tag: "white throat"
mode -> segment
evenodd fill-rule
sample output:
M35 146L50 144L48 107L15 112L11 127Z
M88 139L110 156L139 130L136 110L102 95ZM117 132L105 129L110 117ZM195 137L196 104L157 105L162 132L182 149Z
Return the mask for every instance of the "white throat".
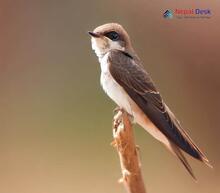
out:
M110 50L115 49L116 49L124 51L126 49L122 47L121 46L118 42L116 42L112 41L107 39L106 41L102 40L103 39L100 40L96 38L91 38L92 48L95 52L97 56L98 57L100 62L102 61L100 61Z
M101 48L96 44L98 44L95 38L91 38L92 48L95 52L97 56L99 59L99 60L106 54L107 50L104 49L104 45L103 48Z

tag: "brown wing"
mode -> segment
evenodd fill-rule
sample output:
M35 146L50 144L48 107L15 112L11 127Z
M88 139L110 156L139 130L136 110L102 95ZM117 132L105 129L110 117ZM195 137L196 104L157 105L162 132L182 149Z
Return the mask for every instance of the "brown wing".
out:
M139 66L136 61L128 54L118 50L112 50L109 55L108 60L110 64L110 72L113 77L124 89L128 94L142 110L165 136L169 139L180 148L193 157L202 161L208 163L208 161L204 154L203 154L182 128L178 121L163 101L159 93L156 89L154 84L147 72L143 68L140 64Z

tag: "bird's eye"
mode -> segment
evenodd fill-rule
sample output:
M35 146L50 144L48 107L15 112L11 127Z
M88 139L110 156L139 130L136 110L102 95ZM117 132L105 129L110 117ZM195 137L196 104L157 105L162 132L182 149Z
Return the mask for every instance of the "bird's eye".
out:
M112 32L108 32L104 35L113 41L115 41L119 40L119 34L116 32L114 31L110 31Z

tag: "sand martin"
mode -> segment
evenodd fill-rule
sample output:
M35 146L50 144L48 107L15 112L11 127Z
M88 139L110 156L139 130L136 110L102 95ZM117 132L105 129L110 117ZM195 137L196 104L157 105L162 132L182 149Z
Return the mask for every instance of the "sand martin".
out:
M182 151L187 153L196 159L201 161L211 167L210 163L204 154L192 140L182 127L177 119L163 100L154 83L149 75L145 70L139 58L133 48L128 34L122 26L116 23L109 23L100 26L91 31L87 32L91 35L92 48L98 57L101 68L101 77L100 79L102 87L107 94L119 107L123 109L134 118L134 121L146 130L154 137L161 142L177 157L178 157L190 174L195 179L192 169L183 154Z

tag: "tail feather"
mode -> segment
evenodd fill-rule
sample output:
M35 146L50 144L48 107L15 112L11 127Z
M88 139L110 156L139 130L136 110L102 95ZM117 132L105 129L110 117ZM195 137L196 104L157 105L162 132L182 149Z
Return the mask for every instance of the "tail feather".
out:
M197 180L190 165L186 159L181 151L175 144L171 143L170 145L171 145L172 152L179 158L182 163L189 173L193 178L196 182Z
M166 109L175 127L179 132L179 136L182 140L181 141L181 146L180 144L176 144L178 147L196 159L201 161L211 168L213 168L209 161L205 155L198 147L193 141L187 133L181 126L179 122L176 118L172 112L169 108L170 107L166 106ZM182 154L181 151L180 153Z

